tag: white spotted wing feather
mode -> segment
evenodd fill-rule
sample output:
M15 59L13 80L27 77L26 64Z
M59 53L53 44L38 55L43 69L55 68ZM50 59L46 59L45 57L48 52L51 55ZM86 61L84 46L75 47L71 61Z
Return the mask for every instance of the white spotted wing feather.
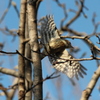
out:
M57 50L57 53L56 51L52 52L54 53L50 52L52 54L48 54L50 55L48 56L50 61L55 69L56 69L61 72L66 74L69 78L71 78L75 76L76 76L77 80L79 75L80 76L83 77L83 74L87 74L85 72L86 68L85 68L77 61L70 61L65 59L73 59L73 58L68 52L66 49L65 47L65 49ZM59 34L53 19L53 16L47 16L41 19L41 29L40 33L41 37L41 42L42 42L44 46L44 50L48 47L49 49L46 50L50 50L50 44L49 46L50 42L50 41L57 40L58 38L61 42L62 39L59 39L60 38ZM52 44L55 44L59 42L54 41L57 42ZM56 44L58 45L60 44Z

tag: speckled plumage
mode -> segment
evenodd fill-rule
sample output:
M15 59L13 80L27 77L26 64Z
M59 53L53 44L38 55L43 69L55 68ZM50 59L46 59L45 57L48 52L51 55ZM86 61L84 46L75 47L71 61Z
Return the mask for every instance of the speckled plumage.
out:
M51 15L47 16L41 19L41 30L40 28L41 41L44 47L44 51L42 52L46 52L49 56L48 56L50 61L52 65L52 67L53 67L57 70L65 74L70 78L74 77L75 75L78 80L78 76L84 77L83 76L83 74L86 74L85 70L87 69L81 65L78 61L69 61L65 59L74 59L72 55L70 55L66 49L66 48L70 48L72 47L70 42L67 40L61 39L59 35L59 33L54 22L53 17L54 16L49 16Z

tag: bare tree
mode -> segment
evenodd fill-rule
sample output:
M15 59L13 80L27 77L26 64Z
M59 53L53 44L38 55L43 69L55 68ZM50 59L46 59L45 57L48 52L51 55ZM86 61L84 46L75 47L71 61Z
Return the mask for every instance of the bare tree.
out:
M7 14L10 13L10 10L12 6L15 13L16 11L16 16L17 16L14 20L19 19L19 23L18 24L19 28L13 29L9 29L9 24L2 27L0 25L0 33L3 34L0 38L1 40L3 35L8 38L9 36L13 38L10 45L14 44L10 49L4 49L7 48L6 42L7 44L7 40L5 41L0 42L0 54L1 58L0 63L1 67L0 68L0 73L4 73L0 75L0 76L4 78L0 80L0 87L1 93L0 91L0 96L5 96L7 100L12 100L17 96L19 100L51 100L53 96L48 92L45 95L43 92L43 83L45 86L45 81L50 80L54 85L57 91L58 97L59 100L64 100L63 96L62 89L63 80L69 76L69 77L66 83L71 82L74 90L75 85L76 86L77 92L75 91L73 95L76 93L79 97L78 93L81 88L81 85L77 85L79 83L73 78L74 74L74 70L76 75L77 72L82 78L83 76L79 71L81 70L75 71L78 69L73 70L73 71L72 75L71 73L64 75L64 79L63 77L59 75L60 73L56 71L52 72L52 70L50 73L50 67L46 67L49 71L48 75L45 77L43 77L43 71L45 70L44 66L42 68L42 64L41 61L48 56L49 58L56 59L58 60L52 61L51 61L53 67L60 71L62 70L58 68L56 68L59 64L61 69L61 64L67 62L68 62L70 67L71 67L70 63L75 62L73 65L77 64L81 66L81 64L77 62L82 61L91 61L92 65L93 64L95 59L96 69L92 71L95 72L91 74L91 79L87 86L86 87L84 83L84 89L81 96L80 95L80 100L89 100L89 96L90 98L92 91L97 88L95 88L96 83L99 82L100 70L100 61L99 63L100 57L99 58L100 52L100 47L99 49L100 40L99 23L100 25L99 19L96 23L96 12L94 12L92 17L91 22L93 25L93 29L91 29L91 34L90 34L86 32L82 32L78 31L81 29L75 30L72 26L75 22L78 26L79 24L77 20L82 17L82 19L86 19L87 17L89 20L88 16L85 11L89 11L88 7L85 3L85 0L80 0L68 1L74 3L75 7L77 7L77 10L73 9L73 7L67 8L68 0L63 3L59 0L55 0L49 1L56 5L57 7L52 9L62 9L63 15L64 17L59 21L60 23L60 27L56 28L57 24L56 26L54 22L52 17L50 22L50 20L45 19L45 15L41 17L39 16L41 8L40 3L42 4L43 3L48 0L43 1L41 0L21 0L20 4L20 8L18 8L17 4L13 0L9 0L8 5L6 9L2 11L2 16L0 16L0 22L1 24L6 20ZM82 40L81 42L86 45L87 45L89 51L81 52L81 51L86 48L82 47L76 47L67 49L69 54L70 52L71 56L68 58L62 58L61 53L65 53L61 51L63 47L64 47L64 51L66 48L62 44L60 45L60 43L67 43L67 47L71 46L69 41L68 43L68 39L73 44L74 42L75 44L77 40ZM61 41L56 43L55 41L51 42L48 42L50 34L47 36L46 32L47 30L47 34L50 30L51 32L57 31L56 35L58 34ZM13 81L14 82L10 83L8 78L7 88L5 85L3 79L5 79L5 73L7 76L11 76L13 77ZM5 57L9 57L9 63L14 66L12 58L16 57L17 58L16 62L17 66L13 67L14 68L8 66L8 61L2 59L8 59ZM18 39L19 37L19 44L17 43L19 47L15 47L18 49L12 49L15 45L16 38ZM85 66L86 68L82 67L81 72L85 74L86 74L84 70L88 69L89 70L88 66ZM44 65L51 66L50 65L48 61L48 63L44 61ZM55 55L59 53L59 57L58 59ZM76 58L72 58L74 57L76 53L78 55ZM88 77L89 73L87 71L87 76L83 77ZM10 19L14 15L10 15ZM80 58L78 53L82 54L81 55ZM83 67L86 64L84 63L83 63ZM59 44L56 48L57 43ZM54 19L55 18L56 14L55 13ZM49 43L46 44L45 41ZM92 68L94 66L91 66L91 70ZM48 7L50 6L47 3ZM95 37L96 43L94 40ZM70 14L72 14L71 16L70 18ZM44 21L44 25L43 23L42 21ZM82 79L83 81L86 79ZM44 31L45 29L46 28L46 31ZM55 51L51 50L54 49ZM61 71L63 72L66 70ZM46 38L46 40L43 39ZM11 22L14 23L16 22ZM49 25L46 24L48 23ZM48 26L51 25L50 27ZM41 30L40 28L41 25ZM67 35L65 34L68 33ZM53 47L52 45L53 42ZM98 90L99 92L99 87Z

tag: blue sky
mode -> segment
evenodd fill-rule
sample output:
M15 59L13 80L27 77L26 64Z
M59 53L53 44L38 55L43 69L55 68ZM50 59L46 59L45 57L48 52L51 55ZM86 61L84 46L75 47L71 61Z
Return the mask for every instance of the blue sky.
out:
M48 92L50 97L51 97L51 100L59 100L58 95L59 90L60 92L61 97L62 95L63 100L66 100L66 98L69 98L69 100L79 100L80 96L81 96L81 92L85 89L89 82L94 72L97 68L96 61L82 61L81 63L88 69L87 74L84 79L81 79L78 81L75 80L76 84L77 82L76 86L73 86L69 80L66 76L66 75L60 73L61 77L57 79L45 81L43 85L44 89L43 89L44 91L43 94L45 98L47 92ZM85 5L89 10L84 9L85 14L89 17L85 18L84 17L82 13L81 16L81 17L76 20L70 27L71 28L77 31L81 32L85 32L89 34L90 34L93 32L94 28L92 22L91 22L94 11L95 12L97 16L96 18L96 22L99 22L100 20L100 0L86 0L85 3ZM53 0L44 0L40 5L39 11L38 14L38 19L39 19L44 16L47 15L51 14L54 15L54 19L56 24L59 29L60 25L60 20L64 17L63 10L59 7L57 5ZM11 7L4 20L0 25L0 28L4 28L6 26L10 29L18 29L19 25L19 19L17 16L16 12L15 12L13 7ZM5 42L5 46L3 50L8 51L14 51L19 48L18 47L19 41L17 36L13 42L12 41L13 38L14 37L5 35L0 32L0 42ZM74 47L80 47L81 49L82 50L78 53L73 55L77 58L78 58L83 54L81 53L87 52L86 56L85 57L89 58L91 54L90 49L82 40L77 39L73 40L69 39ZM17 56L0 56L1 61L5 62L3 63L2 67L4 67L12 69L18 64ZM49 62L47 56L46 58L42 60L43 75L44 79L46 76L51 74L54 70ZM0 82L1 83L6 87L7 87L12 84L13 77L8 77L7 75L3 75L1 76L2 80L1 79ZM100 96L100 94L97 88L100 84L100 80L99 80L93 92L90 100L99 100ZM60 2L65 3L66 3L66 7L67 9L71 8L72 9L77 10L77 8L75 5L74 0L60 0ZM0 2L0 18L3 12L6 8L8 4L8 1L5 0L1 1ZM98 39L92 36L91 41L99 47L100 47L96 42L98 41ZM69 16L64 24L74 16L74 13L70 12L69 15ZM14 0L12 1L16 2L18 8L20 11L20 0ZM58 89L57 88L57 82L61 84L62 87ZM6 99L4 97L0 97L1 100L2 100ZM99 26L97 32L100 32L100 28ZM66 35L67 35L67 33L63 34ZM9 84L8 82L9 79ZM18 99L13 99L16 100ZM56 88L55 86L56 84Z

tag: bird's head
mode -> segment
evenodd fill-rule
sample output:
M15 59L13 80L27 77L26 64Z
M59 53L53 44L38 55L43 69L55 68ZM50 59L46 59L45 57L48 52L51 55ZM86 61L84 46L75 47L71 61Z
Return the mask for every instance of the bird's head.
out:
M65 44L66 48L75 48L70 44L72 43L67 40L65 40Z

